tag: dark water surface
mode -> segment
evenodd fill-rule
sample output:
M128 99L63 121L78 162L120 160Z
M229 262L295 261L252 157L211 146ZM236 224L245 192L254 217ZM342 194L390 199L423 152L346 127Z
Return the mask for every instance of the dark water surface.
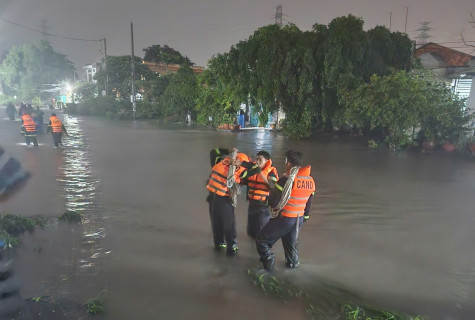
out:
M209 150L214 147L235 147L251 155L262 149L270 152L277 167L282 174L285 150L292 148L302 151L306 160L312 167L318 190L312 208L312 217L304 226L300 235L301 267L295 270L285 270L281 243L276 244L276 276L309 292L325 287L337 288L348 302L358 295L368 304L411 314L426 314L435 319L469 319L475 310L475 202L475 162L446 154L429 155L370 150L360 143L348 139L328 137L296 142L267 131L231 133L202 130L191 127L158 125L151 122L122 122L86 117L80 118L63 116L72 137L64 140L64 150L52 149L51 136L41 136L39 149L25 147L12 122L0 118L0 144L20 159L25 168L35 174L21 193L2 206L2 211L56 218L67 209L84 213L84 225L77 226L60 223L25 237L25 245L19 250L17 263L24 280L22 291L24 297L61 293L71 299L84 302L105 290L107 314L112 319L309 319L301 300L285 304L278 299L266 296L246 275L260 268L254 244L245 234L247 207L243 196L240 200L236 213L240 255L232 259L213 251L206 196L205 181L209 174Z

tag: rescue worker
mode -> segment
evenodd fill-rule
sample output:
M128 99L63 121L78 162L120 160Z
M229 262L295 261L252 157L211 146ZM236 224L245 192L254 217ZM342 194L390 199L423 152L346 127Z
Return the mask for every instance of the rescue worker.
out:
M215 148L210 151L210 160L211 168L215 165L222 160L222 156L225 155L229 155L229 150L225 148Z
M247 234L255 241L259 232L265 224L269 221L270 217L268 202L269 190L273 189L278 179L278 173L276 168L272 166L272 161L268 152L264 151L259 151L256 156L256 164L241 174L241 183L246 184L248 188L247 193L247 198L249 202L248 207Z
M226 248L226 255L233 256L237 254L238 250L237 238L234 211L230 196L231 196L227 183L230 166L236 164L229 155L221 155L222 159L218 163L213 166L207 188L209 192L207 199L209 203L209 210L212 228L214 245L215 250L219 251L223 248ZM235 172L234 177L238 183L240 178Z
M258 235L256 242L257 250L264 268L269 271L273 270L275 263L275 257L271 250L272 246L281 238L285 255L286 265L290 268L296 268L299 264L297 243L298 245L298 234L304 220L304 216L308 217L311 204L311 199L315 190L315 183L313 179L310 175L311 166L302 166L302 153L292 150L286 151L286 161L285 163L286 173L277 181L275 189L271 190L269 198L269 204L272 208L273 213L278 214L275 218L271 218L267 224L262 229Z
M26 145L30 145L32 142L34 146L38 146L38 143L36 138L37 132L37 128L35 123L33 119L30 115L26 113L21 116L22 125L21 126L21 131L25 138Z
M62 146L62 136L63 132L68 136L66 129L61 121L56 115L56 113L52 113L49 122L47 130L47 133L51 131L52 133L53 141L55 149L56 148L60 146Z

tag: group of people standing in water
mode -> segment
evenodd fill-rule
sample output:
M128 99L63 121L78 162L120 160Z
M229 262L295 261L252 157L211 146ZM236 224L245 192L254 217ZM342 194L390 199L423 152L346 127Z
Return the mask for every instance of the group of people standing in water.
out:
M30 104L21 103L18 112L18 116L20 117L21 125L21 132L24 136L26 145L31 145L38 146L37 135L43 133L43 118L44 112L37 106L35 110ZM52 134L53 142L55 148L62 146L62 137L63 133L67 136L68 134L64 125L54 112L51 114L46 132ZM16 109L13 103L9 103L6 108L6 112L11 120L15 120Z
M301 226L309 217L311 201L315 191L315 183L310 174L310 166L303 165L303 156L301 152L290 150L286 152L285 171L279 178L278 170L274 167L269 153L264 150L257 152L254 162L249 156L234 149L230 153L228 149L217 148L210 151L210 159L212 170L207 184L209 209L215 250L220 251L225 249L228 256L236 256L238 248L234 209L237 203L236 194L242 184L247 186L248 213L247 226L247 235L256 241L256 248L264 268L268 271L273 271L275 264L275 256L270 249L281 238L285 254L285 262L287 267L294 268L299 265L298 252L298 237Z

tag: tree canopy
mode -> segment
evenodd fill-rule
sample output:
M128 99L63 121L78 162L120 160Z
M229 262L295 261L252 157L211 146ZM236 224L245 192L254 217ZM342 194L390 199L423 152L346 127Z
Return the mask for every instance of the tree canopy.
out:
M71 81L73 79L75 70L73 63L68 60L66 56L55 51L47 41L43 40L37 42L32 44L28 44L18 47L14 46L7 54L0 65L0 75L6 92L11 95L16 95L25 99L31 99L36 96L43 97L49 96L48 90L67 80Z
M131 57L127 55L125 56L107 56L107 76L106 74L106 70L100 70L96 73L95 78L98 82L99 87L105 88L107 84L108 89L107 91L113 92L118 98L127 99L131 94L132 75L131 72ZM134 57L135 77L134 81L147 80L151 80L156 77L152 71L145 65L144 65L139 57ZM106 85L106 79L108 80Z
M144 56L144 60L150 62L166 64L166 65L171 64L183 64L185 63L190 65L194 65L188 57L184 56L178 51L172 48L167 45L162 46L160 45L153 45L142 50L145 52Z

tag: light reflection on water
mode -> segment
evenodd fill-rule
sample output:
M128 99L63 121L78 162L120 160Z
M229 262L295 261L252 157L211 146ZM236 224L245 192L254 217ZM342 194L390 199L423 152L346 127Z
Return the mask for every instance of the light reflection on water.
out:
M64 158L62 169L63 175L58 180L64 188L64 193L66 210L79 213L82 217L82 234L80 267L83 269L94 268L95 264L94 260L103 255L103 250L101 240L105 238L105 229L101 227L102 223L96 199L96 189L100 181L94 177L90 158L89 142L83 132L80 121L77 117L64 115L64 123L70 137L63 139L64 146L62 153Z

